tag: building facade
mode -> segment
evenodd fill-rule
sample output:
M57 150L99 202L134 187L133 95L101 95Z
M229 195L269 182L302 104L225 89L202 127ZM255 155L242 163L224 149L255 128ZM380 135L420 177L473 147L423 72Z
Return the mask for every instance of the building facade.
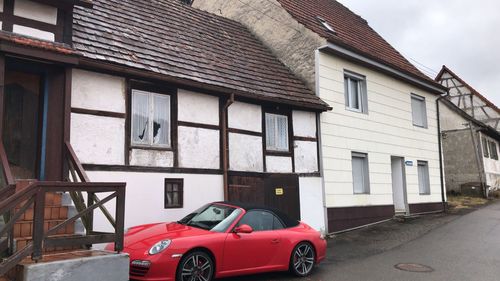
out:
M498 158L499 136L498 129L498 120L499 112L497 107L474 89L446 66L442 70L435 79L449 88L449 95L440 101L440 115L443 144L443 151L446 180L446 191L451 192L463 192L462 188L469 189L473 186L485 188L482 193L486 196L488 191L500 189L500 162Z
M392 218L396 214L412 214L442 211L445 199L441 177L440 154L436 100L447 90L419 71L391 47L387 42L368 26L366 21L335 1L292 1L284 0L243 2L235 1L204 0L194 1L193 6L242 22L275 53L277 57L308 85L319 96L334 109L321 115L320 125L322 169L324 177L325 210L329 232L336 232Z

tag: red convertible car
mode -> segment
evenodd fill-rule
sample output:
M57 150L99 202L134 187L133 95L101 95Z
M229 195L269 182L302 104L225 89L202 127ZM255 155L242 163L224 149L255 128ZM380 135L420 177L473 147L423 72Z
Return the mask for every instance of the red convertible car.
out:
M142 225L131 228L125 234L124 251L130 255L130 280L208 281L219 278L274 271L289 271L298 276L306 276L310 274L314 266L324 259L326 252L326 241L320 233L304 223L291 219L281 212L266 208L244 206L237 204L219 202L206 205L177 222ZM108 245L107 249L113 249L113 245Z

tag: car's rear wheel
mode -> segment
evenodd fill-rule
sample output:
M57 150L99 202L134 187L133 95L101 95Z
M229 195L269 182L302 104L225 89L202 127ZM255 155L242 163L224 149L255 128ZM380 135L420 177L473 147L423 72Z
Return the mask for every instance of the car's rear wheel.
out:
M300 277L304 277L309 275L312 271L315 264L315 251L313 247L310 243L304 242L300 242L294 249L291 256L290 261L290 271L295 275Z
M183 257L179 265L176 276L176 281L209 281L213 280L214 272L214 263L211 257L206 253L202 251L195 251L190 253L189 253Z

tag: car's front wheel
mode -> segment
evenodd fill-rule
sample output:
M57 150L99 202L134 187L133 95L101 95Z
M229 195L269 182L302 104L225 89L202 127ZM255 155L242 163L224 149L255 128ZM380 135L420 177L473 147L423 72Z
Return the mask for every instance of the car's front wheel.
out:
M196 251L189 253L183 257L179 265L176 276L176 281L190 281L194 280L199 281L209 281L213 280L214 272L214 263L211 257L206 253L202 251Z
M313 247L310 243L304 242L300 242L294 249L291 256L290 261L290 271L295 275L300 277L304 277L309 275L312 271L315 264L315 251Z

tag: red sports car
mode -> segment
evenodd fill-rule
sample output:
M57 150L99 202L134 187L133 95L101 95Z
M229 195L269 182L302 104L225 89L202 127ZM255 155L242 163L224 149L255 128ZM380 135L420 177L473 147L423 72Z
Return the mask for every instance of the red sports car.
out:
M125 235L124 251L130 255L130 280L145 280L208 281L218 278L274 271L289 271L298 276L306 276L310 274L314 266L324 259L326 252L326 241L322 235L304 223L291 219L279 211L260 207L248 207L237 204L219 202L206 205L177 222L142 225L130 228ZM113 249L113 245L108 245L107 249Z

